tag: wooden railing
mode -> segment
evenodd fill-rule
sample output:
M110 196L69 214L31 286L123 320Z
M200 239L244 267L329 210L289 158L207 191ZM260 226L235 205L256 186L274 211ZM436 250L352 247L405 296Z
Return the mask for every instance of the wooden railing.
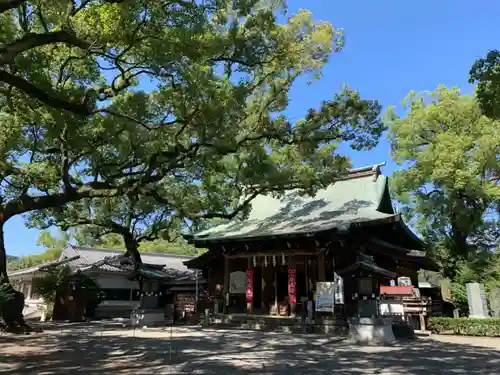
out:
M422 315L426 316L433 315L439 315L442 310L441 302L439 301L433 300L429 297L413 298L415 297L403 297L403 308L405 313L413 315Z

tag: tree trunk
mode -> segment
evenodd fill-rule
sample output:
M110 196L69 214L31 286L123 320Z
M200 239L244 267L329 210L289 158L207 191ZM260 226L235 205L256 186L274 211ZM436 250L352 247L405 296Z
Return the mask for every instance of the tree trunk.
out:
M7 272L7 261L4 236L4 227L5 221L0 221L0 285L3 301L0 312L0 317L5 324L0 324L10 331L18 333L32 331L31 327L26 324L23 317L23 311L25 303L25 297L23 293L15 290L9 283Z
M137 268L137 265L142 264L142 260L138 248L138 243L136 239L134 238L132 234L126 234L128 235L123 235L125 244L126 250L125 256L127 256L133 259L136 266Z
M5 222L1 221L3 222L0 222L0 285L4 284L9 282L7 272L7 261L5 245L4 236L4 226Z

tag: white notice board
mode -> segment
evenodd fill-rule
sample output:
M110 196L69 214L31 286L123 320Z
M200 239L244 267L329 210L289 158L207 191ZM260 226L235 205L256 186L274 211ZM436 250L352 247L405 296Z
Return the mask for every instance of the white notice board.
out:
M332 312L333 314L334 308L334 300L335 282L317 282L316 286L315 307L316 312Z

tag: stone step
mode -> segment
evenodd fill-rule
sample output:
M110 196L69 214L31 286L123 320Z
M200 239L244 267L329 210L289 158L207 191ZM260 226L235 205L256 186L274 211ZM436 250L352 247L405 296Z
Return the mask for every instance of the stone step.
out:
M302 325L301 323L294 323L279 321L270 321L273 319L264 319L263 321L257 320L242 320L238 321L234 320L224 321L214 321L207 327L212 328L253 330L271 332L294 333L310 333L339 334L343 335L347 334L348 328L347 326L339 324Z

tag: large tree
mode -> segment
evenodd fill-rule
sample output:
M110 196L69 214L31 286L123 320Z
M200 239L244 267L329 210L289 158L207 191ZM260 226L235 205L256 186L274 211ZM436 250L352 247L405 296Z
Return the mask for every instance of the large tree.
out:
M483 115L475 98L463 95L456 89L448 89L442 86L433 92L416 93L412 91L405 101L407 113L402 117L396 116L394 110L390 109L387 117L389 124L389 139L394 160L405 169L395 173L393 181L394 189L398 199L404 202L420 231L433 245L434 254L442 264L445 276L454 276L462 263L471 261L471 255L484 250L486 245L480 243L480 239L484 239L485 227L491 227L500 198L500 188L495 176L498 169L498 156L500 152L500 123Z
M265 190L280 190L295 186L311 191L335 178L349 163L334 151L339 142L351 141L354 148L372 147L383 129L378 117L380 107L376 102L361 100L357 93L347 90L322 104L318 110L310 110L304 119L291 124L283 114L288 105L288 92L297 78L306 75L318 77L331 52L342 47L342 34L326 23L314 23L306 10L291 16L286 24L278 24L274 13L281 2L274 4L256 1L130 1L3 2L0 17L0 42L1 136L0 280L7 281L2 229L6 221L16 215L59 207L83 199L123 197L123 201L143 200L151 189L142 187L160 182L164 188L156 196L178 217L230 215L239 209L234 204L245 185L249 197ZM176 190L188 197L180 203L175 195ZM152 82L146 90L145 78Z
M5 134L3 138L5 171L11 179L18 178L17 183L5 180L4 205L22 202L15 211L4 208L1 224L14 215L46 209L97 196L126 196L123 201L143 200L149 193L145 185L162 182L160 201L179 217L227 216L238 210L235 203L241 194L251 197L264 190L278 191L295 186L311 191L331 181L349 165L347 159L335 153L337 143L349 141L355 149L372 147L384 129L378 118L380 107L377 102L361 100L356 92L345 90L315 110L311 109L305 118L292 123L283 114L288 105L288 92L298 77L318 78L331 52L341 49L343 42L342 32L323 22L313 22L309 12L303 11L289 17L287 23L279 24L274 13L285 5L283 1L134 1L21 1L2 2L1 11L0 87L2 91ZM188 197L181 202L172 194L177 190ZM27 135L31 135L30 142L21 143ZM0 258L0 272L6 267Z
M115 199L118 203L154 199L178 218L226 216L239 211L237 196L250 198L263 191L280 191L297 186L309 192L332 181L348 166L348 160L335 152L339 142L350 142L354 149L369 148L376 144L384 128L378 118L380 107L377 102L362 100L356 92L346 90L308 112L304 118L292 123L285 117L291 86L299 77L318 78L331 52L342 49L343 33L325 22L313 22L311 14L305 10L290 16L285 24L277 22L276 11L284 8L284 1L232 0L207 0L200 2L181 0L131 0L39 1L0 0L0 282L7 283L3 227L15 215L44 211L46 219L72 211L69 203L92 199ZM186 198L181 202L172 194L177 188Z

